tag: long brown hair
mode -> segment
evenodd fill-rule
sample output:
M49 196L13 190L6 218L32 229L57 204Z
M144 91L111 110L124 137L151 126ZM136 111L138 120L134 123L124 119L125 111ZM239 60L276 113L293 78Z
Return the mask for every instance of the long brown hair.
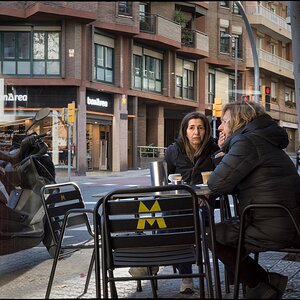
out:
M224 115L226 111L230 111L231 118L228 125L230 129L231 133L233 133L238 129L244 126L250 122L256 117L261 115L265 115L266 113L265 109L258 103L254 102L241 102L235 101L237 102L232 102L228 103L224 106L222 111L223 115Z
M180 126L179 135L179 140L181 140L186 153L190 160L193 160L193 158L200 155L207 144L211 136L211 128L210 123L207 117L203 114L197 111L193 112L191 112L186 115L185 116L182 121ZM186 133L187 132L188 124L191 119L201 119L203 122L205 129L205 133L204 138L199 148L195 153L195 151L191 146Z

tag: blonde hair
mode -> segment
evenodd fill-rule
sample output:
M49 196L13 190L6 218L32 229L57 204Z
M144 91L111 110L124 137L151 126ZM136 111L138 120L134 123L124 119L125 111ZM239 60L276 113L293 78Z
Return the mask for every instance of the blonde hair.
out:
M235 101L237 102L232 102L228 103L224 106L222 111L223 115L224 115L226 111L230 111L231 118L228 123L228 126L231 132L232 133L233 133L240 128L244 126L250 122L255 118L258 116L265 115L266 113L265 109L258 103L254 102L248 103L250 102L241 102Z

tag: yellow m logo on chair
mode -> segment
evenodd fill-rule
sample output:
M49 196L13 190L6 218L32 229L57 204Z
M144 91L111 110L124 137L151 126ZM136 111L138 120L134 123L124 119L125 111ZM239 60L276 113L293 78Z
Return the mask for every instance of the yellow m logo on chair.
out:
M145 218L141 218L138 220L137 229L141 230L145 228L146 221L151 225L149 226L153 226L154 223L157 222L159 228L165 228L167 227L163 217L159 217L157 218L150 218L152 219ZM140 201L138 213L145 213L149 212L149 213L153 212L157 212L161 211L161 209L157 200L156 200L153 205L149 210L143 202L141 202Z

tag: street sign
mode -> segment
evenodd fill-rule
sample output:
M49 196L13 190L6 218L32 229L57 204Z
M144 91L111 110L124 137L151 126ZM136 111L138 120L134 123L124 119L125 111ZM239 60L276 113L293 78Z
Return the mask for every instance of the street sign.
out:
M71 102L73 103L68 103L68 122L72 123L75 122L75 102Z
M222 115L222 98L216 98L214 99L213 110L213 116L216 117L221 117Z

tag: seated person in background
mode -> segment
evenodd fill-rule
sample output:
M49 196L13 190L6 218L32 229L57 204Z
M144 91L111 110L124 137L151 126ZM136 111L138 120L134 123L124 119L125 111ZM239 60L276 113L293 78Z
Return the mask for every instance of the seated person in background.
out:
M176 173L181 174L182 180L188 184L193 185L203 183L201 173L203 171L212 171L214 166L211 156L220 148L215 143L211 135L211 129L209 121L205 115L199 112L191 112L184 117L181 123L178 139L168 147L165 153L165 160L167 163L168 175ZM180 293L194 293L193 281L192 278L183 278L180 289ZM176 266L180 274L192 274L192 264L180 264ZM129 273L132 275L136 275L147 274L147 268L140 267L142 268L130 268ZM152 268L153 273L157 272L158 268Z
M231 102L224 106L223 111L222 122L218 129L220 133L219 138L219 145L223 144L217 156L224 155L212 173L208 181L208 186L214 194L236 194L239 201L239 211L249 204L270 203L284 204L292 210L296 218L300 223L300 178L291 159L284 151L289 142L286 131L282 128L265 112L264 108L257 103L239 102ZM286 213L280 210L256 210L246 223L244 250L240 267L240 281L247 285L246 298L256 299L281 298L286 287L288 278L280 274L266 271L247 254L264 249L278 249L291 246L299 246L299 239ZM239 230L239 222L235 220L230 220L216 224L216 255L225 265L233 277L235 265L236 252Z
M211 156L220 148L215 144L211 134L211 129L209 121L205 115L199 112L191 112L184 117L181 123L178 137L175 142L168 147L165 153L165 160L167 163L168 174L174 174L176 173L181 174L183 181L190 185L203 183L201 173L203 171L213 171L214 165ZM180 289L180 293L193 293L193 282L192 278L183 278ZM176 266L180 274L192 274L192 264L180 264Z

